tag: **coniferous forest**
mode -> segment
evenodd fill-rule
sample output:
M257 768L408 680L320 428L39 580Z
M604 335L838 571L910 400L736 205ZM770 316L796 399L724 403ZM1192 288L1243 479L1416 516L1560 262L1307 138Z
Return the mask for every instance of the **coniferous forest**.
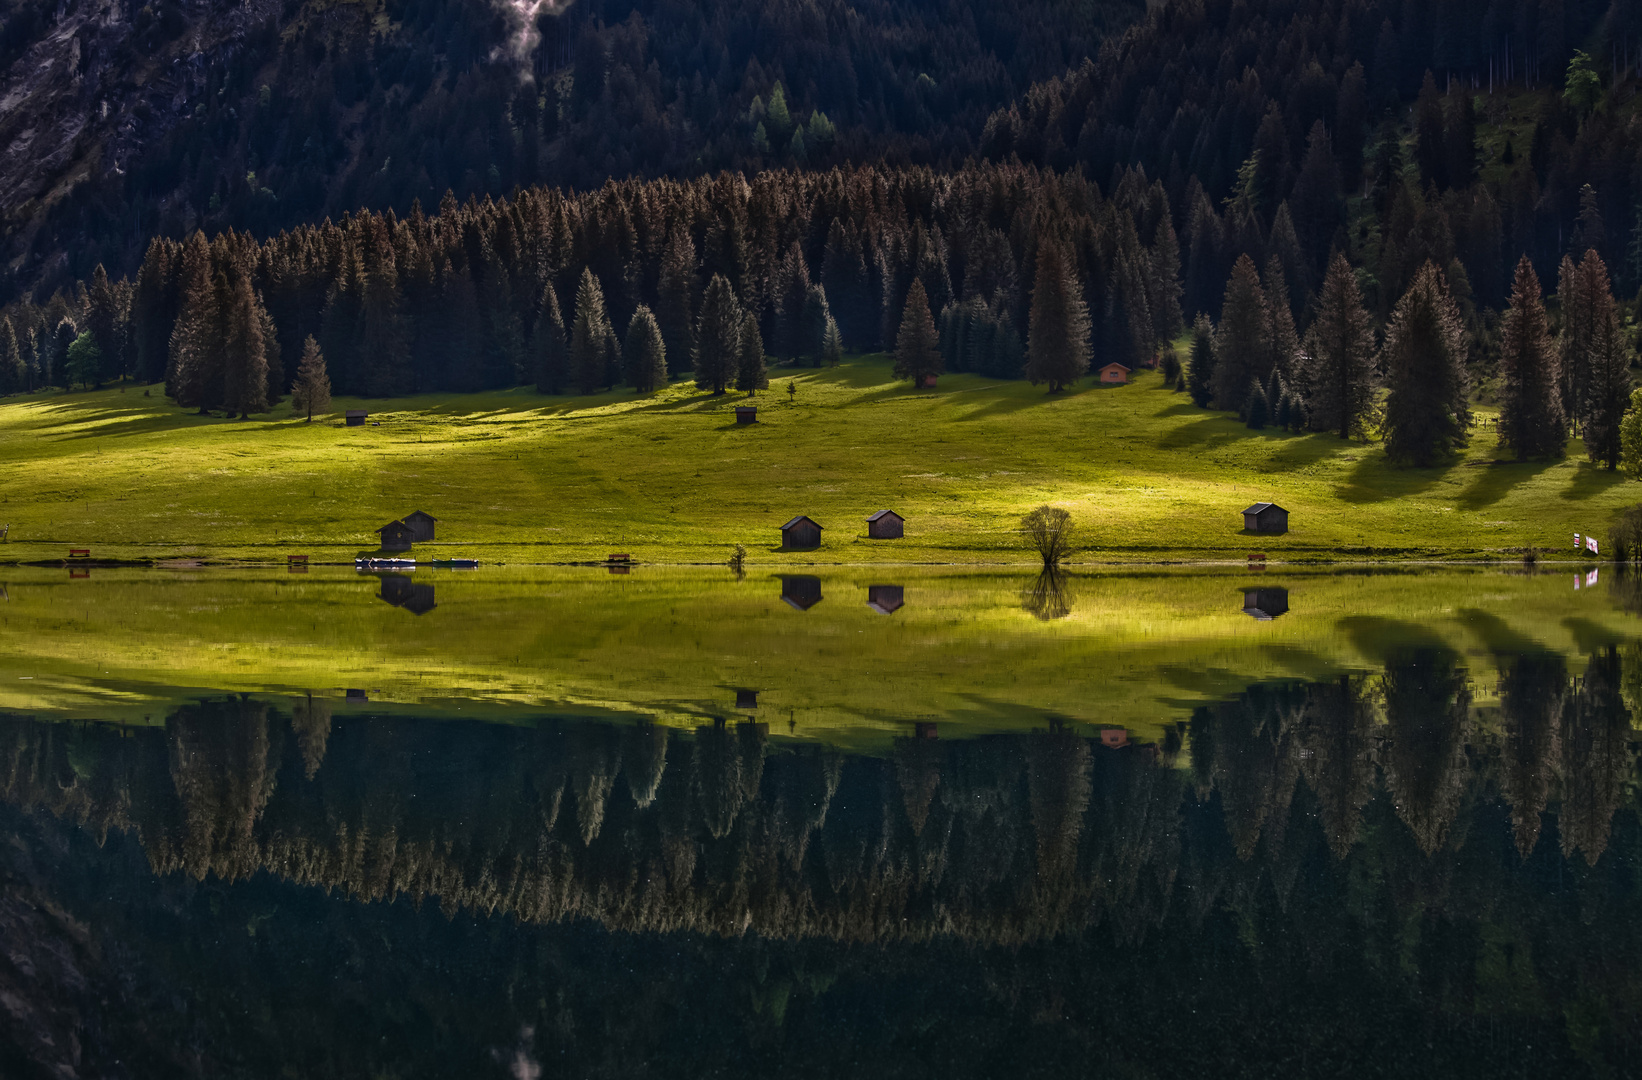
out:
M293 4L243 32L232 61L201 72L197 107L140 147L116 175L88 176L64 197L12 207L17 253L0 333L0 390L161 380L179 406L246 416L312 393L296 376L311 342L336 393L369 396L534 386L549 394L652 387L687 373L711 392L763 385L766 363L823 364L848 350L894 350L904 377L954 369L1065 387L1096 366L1159 366L1200 405L1236 412L1252 426L1384 435L1393 458L1427 465L1467 442L1476 396L1500 404L1499 440L1519 457L1558 455L1579 434L1594 461L1619 464L1642 264L1642 131L1636 120L1642 17L1632 5L1584 0L1403 5L1370 0L1243 3L1173 0L1142 14L1115 3L1069 12L1045 3L1004 17L979 5L655 7L598 3L471 21L433 0L359 21ZM26 60L44 14L26 6L4 24L13 80ZM123 54L91 35L83 61L112 79ZM141 34L158 44L169 25L145 7Z

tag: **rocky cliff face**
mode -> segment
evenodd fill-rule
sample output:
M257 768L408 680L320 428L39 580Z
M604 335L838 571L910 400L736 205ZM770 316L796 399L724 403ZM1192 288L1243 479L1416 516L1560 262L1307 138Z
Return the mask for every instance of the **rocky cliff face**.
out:
M278 0L193 0L187 3L151 3L138 7L133 0L60 0L52 12L32 11L20 3L6 25L34 13L32 39L15 43L21 52L0 75L0 210L7 267L14 276L35 277L50 270L48 262L25 266L29 246L46 213L84 181L112 173L122 176L140 150L160 140L207 93L212 71L233 63L249 33L270 26L281 10ZM65 260L65 251L50 257Z

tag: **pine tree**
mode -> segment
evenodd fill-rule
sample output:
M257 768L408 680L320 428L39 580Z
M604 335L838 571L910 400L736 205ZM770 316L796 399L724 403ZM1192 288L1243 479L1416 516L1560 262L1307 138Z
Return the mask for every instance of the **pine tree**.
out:
M1343 254L1334 254L1317 301L1317 315L1306 337L1312 362L1309 378L1308 412L1313 429L1337 431L1343 440L1363 435L1372 408L1373 326L1363 302L1355 273Z
M226 281L213 272L211 256L203 234L196 232L183 248L181 273L182 279L179 312L171 338L169 367L165 391L182 407L195 407L203 414L221 406L222 368L225 319L223 305Z
M1269 401L1267 392L1257 380L1251 380L1241 413L1245 419L1246 426L1259 431L1264 428L1269 418Z
M87 290L86 326L99 350L99 368L92 376L92 383L100 384L104 379L121 377L126 374L124 362L129 312L128 286L126 282L112 283L100 262L94 270L92 280Z
M659 324L648 307L640 304L629 324L623 346L623 358L626 380L638 393L647 394L668 385L668 376L665 347Z
M181 247L173 240L157 237L151 241L136 279L131 305L131 332L134 339L136 373L140 381L148 383L163 380L168 372L170 340L177 314L179 299Z
M940 373L943 367L939 347L939 340L922 280L915 277L908 292L896 340L895 360L893 370L895 377L910 380L914 387L922 387L927 379L932 379Z
M828 325L833 321L825 290L820 284L812 284L807 291L799 327L799 357L814 366L820 366L823 360L824 336Z
M769 382L765 359L765 349L756 316L749 312L743 315L737 353L736 389L750 393L768 388Z
M555 289L550 281L543 288L540 311L533 331L531 352L534 359L537 390L545 394L559 394L563 392L568 377L569 355L564 325Z
M230 413L238 412L242 418L266 410L267 369L265 344L262 334L262 314L248 275L238 273L231 289L225 315L223 405Z
M1207 315L1200 313L1195 320L1193 328L1193 341L1187 364L1184 382L1194 404L1201 408L1207 408L1213 399L1215 366L1214 329Z
M1285 270L1279 258L1274 255L1267 259L1263 284L1268 317L1268 372L1281 372L1286 379L1295 372L1300 351L1299 339L1294 322Z
M696 290L696 260L695 249L688 230L681 226L675 226L663 256L657 288L658 300L656 315L663 337L670 370L676 375L690 369L694 347L694 310Z
M790 362L796 362L813 354L805 346L805 309L811 286L807 266L800 245L794 240L776 269L772 286L772 299L776 306L776 317L772 326L778 354Z
M827 320L822 342L822 362L828 367L835 367L841 362L843 353L843 346L837 322L830 315Z
M1427 467L1467 443L1471 416L1467 399L1469 389L1465 366L1467 343L1460 315L1439 270L1429 261L1414 275L1414 280L1394 310L1383 351L1389 386L1384 419L1387 454L1396 463Z
M1253 261L1245 254L1238 259L1229 278L1222 306L1222 317L1215 336L1214 391L1213 398L1217 408L1228 411L1238 409L1245 403L1250 380L1262 381L1268 377L1273 353L1271 323L1264 293Z
M1620 430L1631 393L1630 361L1631 348L1612 295L1607 268L1596 251L1589 251L1579 266L1580 291L1589 301L1593 329L1588 364L1588 377L1582 411L1584 437L1589 460L1617 468L1621 447Z
M1088 371L1091 360L1089 315L1082 294L1082 287L1061 248L1047 238L1039 245L1029 319L1027 350L1027 375L1032 384L1047 383L1051 394L1071 385Z
M697 387L716 395L724 392L736 374L738 369L742 313L731 284L723 275L715 274L707 286L697 324L695 370Z
M1559 361L1559 395L1564 414L1576 430L1582 427L1587 385L1589 381L1592 344L1595 327L1594 297L1588 295L1584 287L1585 281L1573 256L1564 255L1559 266L1557 298L1562 317L1562 331L1558 345Z
M614 337L605 308L602 288L590 269L584 269L577 294L575 320L570 343L571 365L579 393L591 395L608 385L606 368Z
M331 385L324 357L315 338L310 334L304 341L303 350L292 389L292 400L293 414L303 414L310 424L315 413L326 413L331 408Z
M0 395L12 394L24 389L26 385L26 366L12 320L8 318L0 318Z
M1149 255L1150 280L1148 290L1150 313L1153 321L1152 334L1155 340L1170 341L1180 336L1183 325L1183 317L1181 309L1180 250L1178 239L1169 213L1165 211L1159 218Z
M89 390L98 380L103 362L101 351L92 333L88 330L77 335L67 350L67 362L65 366L65 380L71 386L77 382Z
M1565 450L1567 429L1558 388L1558 362L1552 346L1539 281L1529 259L1523 255L1517 266L1509 308L1504 314L1500 357L1501 399L1498 432L1500 445L1513 450L1519 459L1561 456Z
M285 372L276 324L259 294L257 298L257 308L264 347L266 380L265 399L269 408L280 401L285 389Z
M1620 423L1620 466L1630 479L1642 479L1642 387L1632 391L1628 409L1624 414Z

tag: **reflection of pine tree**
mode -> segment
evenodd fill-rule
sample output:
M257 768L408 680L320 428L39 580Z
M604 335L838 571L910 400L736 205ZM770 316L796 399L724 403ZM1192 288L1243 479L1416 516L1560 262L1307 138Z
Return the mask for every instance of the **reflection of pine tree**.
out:
M1617 650L1611 646L1591 658L1577 692L1563 710L1561 734L1563 793L1559 822L1563 856L1570 857L1576 848L1593 867L1608 845L1613 816L1625 796L1626 778L1633 773L1630 716L1620 693L1621 665Z
M273 791L275 776L268 766L270 745L266 705L246 700L223 703L202 703L179 710L168 723L172 777L183 808L185 831L179 866L166 869L185 869L200 881L210 872L230 880L246 877L260 867L253 831Z
M1525 859L1532 851L1540 834L1541 821L1559 757L1559 723L1568 682L1567 671L1560 656L1530 655L1516 658L1501 676L1499 690L1506 728L1502 749L1502 790L1510 809L1516 848Z
M1357 837L1360 811L1370 798L1374 775L1370 736L1374 718L1372 706L1365 698L1363 680L1342 675L1337 682L1314 685L1310 690L1304 716L1296 735L1300 748L1302 774L1318 800L1324 829L1335 857L1344 858Z
M1274 849L1280 845L1299 769L1289 730L1297 722L1304 705L1304 687L1255 686L1234 701L1201 709L1192 721L1194 763L1201 756L1200 770L1205 770L1222 799L1228 829L1239 857L1248 860L1265 832L1268 846Z
M590 846L599 833L604 820L606 804L613 787L620 765L619 744L607 738L604 728L590 728L576 731L572 737L571 778L576 800L576 817L583 846Z
M740 751L734 736L725 724L721 721L713 725L697 728L695 742L695 776L698 797L705 825L715 839L722 839L729 833L740 810L744 796Z
M1442 845L1457 813L1469 773L1465 752L1469 726L1470 695L1466 673L1453 653L1432 649L1411 649L1389 660L1384 677L1385 706L1391 740L1386 772L1398 815L1412 832L1422 851L1428 855Z
M930 807L940 782L942 748L933 739L896 739L894 753L895 775L902 792L904 812L915 836L920 836L928 819Z
M293 707L292 726L302 753L306 777L312 780L323 761L332 723L332 708L329 700L314 697L310 692L306 698L297 702Z
M648 807L654 800L662 778L666 763L669 730L666 726L647 722L639 725L627 734L624 756L624 773L635 804L641 809Z

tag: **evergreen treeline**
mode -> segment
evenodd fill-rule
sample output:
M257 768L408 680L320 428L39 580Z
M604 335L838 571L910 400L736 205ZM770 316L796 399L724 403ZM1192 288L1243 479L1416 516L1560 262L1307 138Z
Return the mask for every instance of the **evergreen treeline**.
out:
M63 102L24 107L73 109L85 143L106 143L104 154L84 153L84 174L64 199L49 167L43 189L3 193L0 213L29 223L8 235L0 303L21 287L63 288L101 262L118 275L133 273L150 234L181 238L196 228L266 235L362 207L407 216L415 198L431 207L448 188L462 201L544 183L594 189L608 177L675 176L847 161L953 162L973 152L987 113L1084 57L1143 11L1141 0L989 2L985 0L807 0L777 4L748 0L703 5L654 0L593 0L537 5L535 25L525 26L509 7L461 0L390 0L374 7L297 2L253 6L156 0L109 19L88 3L20 1L0 10L0 89L36 78L29 48L75 23L81 79ZM195 41L200 25L230 22L225 47L201 50ZM57 117L35 115L18 123L52 123ZM109 112L85 117L99 99Z
M545 392L592 392L622 383L649 389L666 373L696 372L698 384L716 391L761 385L760 353L801 365L834 362L842 348L893 348L910 294L923 296L927 350L940 368L1009 377L1021 374L1034 288L1048 271L1038 265L1040 236L1056 237L1051 279L1067 296L1058 310L1084 351L1073 379L1087 367L1089 349L1137 367L1180 328L1178 252L1162 187L1134 178L1109 197L1083 178L1016 166L977 165L947 175L916 167L721 175L692 181L613 182L581 195L537 187L502 201L444 198L435 216L362 213L258 242L243 232L152 241L134 282L110 283L99 266L90 287L55 295L44 305L13 304L0 324L0 391L130 376L145 382L164 380L179 404L204 410L259 411L289 391L307 338L317 340L335 393L380 396L427 391L474 391L533 383ZM70 369L66 348L88 332L102 359L94 370ZM624 357L633 320L654 319L659 336L634 345L650 358Z

